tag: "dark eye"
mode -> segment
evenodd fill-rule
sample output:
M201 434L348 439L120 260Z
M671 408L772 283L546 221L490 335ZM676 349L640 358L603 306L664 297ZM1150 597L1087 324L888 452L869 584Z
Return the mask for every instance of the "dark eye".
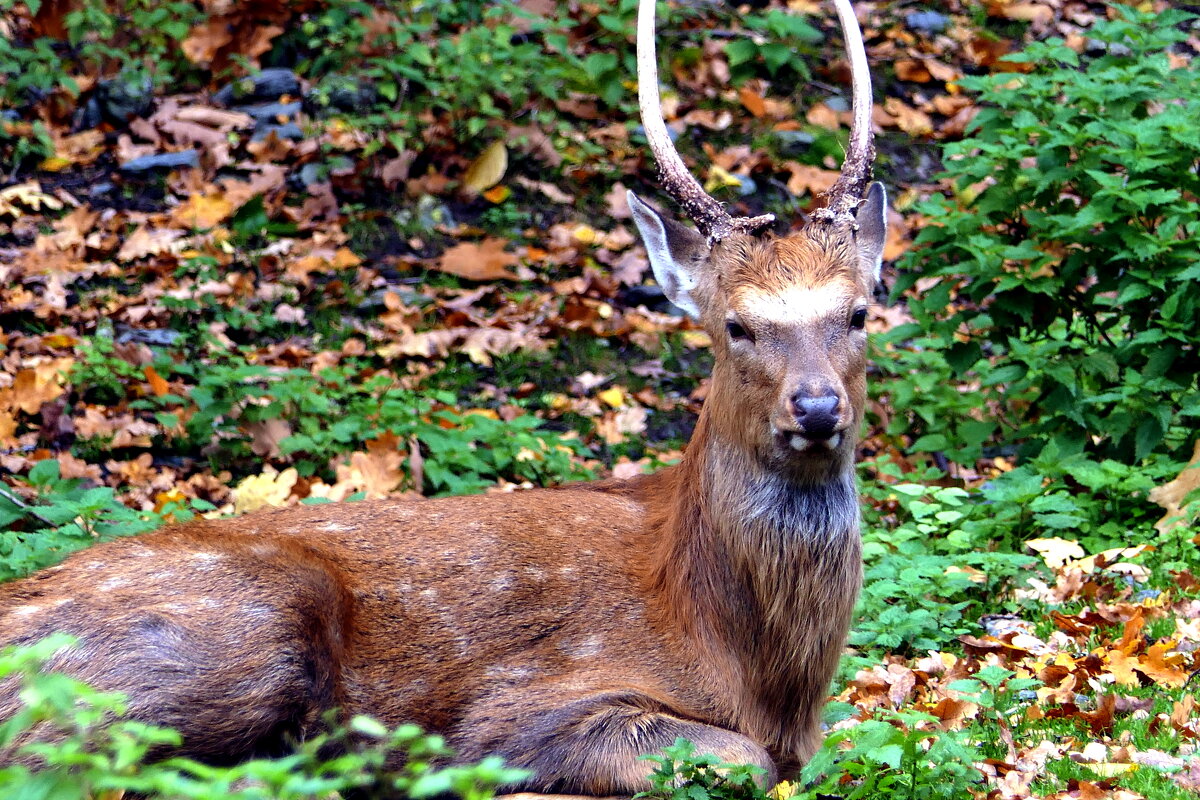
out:
M850 327L856 330L860 330L864 328L867 316L867 311L865 308L861 308L854 311L850 319Z
M726 325L727 333L732 340L739 341L753 341L753 337L749 333L737 320L729 320Z

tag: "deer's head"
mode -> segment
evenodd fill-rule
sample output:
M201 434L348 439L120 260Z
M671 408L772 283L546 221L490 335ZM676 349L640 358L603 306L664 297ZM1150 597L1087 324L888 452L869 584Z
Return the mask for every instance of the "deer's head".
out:
M716 362L709 399L709 422L722 439L739 445L766 469L795 475L799 479L819 479L851 462L865 402L865 318L879 273L886 232L886 197L881 183L868 183L873 153L870 125L871 92L862 37L848 0L835 0L850 58L853 80L853 121L849 149L842 171L825 204L800 232L781 237L759 232L773 217L733 218L691 177L667 134L659 105L654 34L654 0L641 0L638 25L639 97L644 127L660 169L661 183L697 226L697 231L662 215L630 192L630 205L657 280L673 303L701 322L712 338Z

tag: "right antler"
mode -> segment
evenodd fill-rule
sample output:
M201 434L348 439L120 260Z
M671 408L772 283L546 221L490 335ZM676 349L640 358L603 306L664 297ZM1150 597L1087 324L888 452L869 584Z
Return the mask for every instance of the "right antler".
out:
M855 211L861 201L870 177L875 153L871 126L872 106L872 89L864 42L850 0L834 0L850 64L852 85L852 120L849 145L839 178L827 195L826 207L815 211L814 218L819 221L836 224L854 223Z
M659 168L662 187L683 209L710 242L716 242L736 232L751 233L771 223L775 217L770 214L751 218L732 218L719 202L706 193L684 164L668 134L661 110L658 86L654 23L656 0L640 0L637 27L637 68L639 103L644 130ZM828 193L827 206L815 212L814 217L819 221L836 224L853 223L855 210L860 203L870 175L874 154L871 126L871 83L863 40L850 0L834 0L850 61L852 81L852 122L849 146L839 179Z
M678 203L700 232L713 242L726 238L736 232L751 233L773 222L775 216L770 214L751 218L734 218L726 212L722 204L707 194L699 183L690 173L675 148L668 134L661 110L658 84L655 39L655 0L640 0L637 27L637 70L639 102L643 127L660 172L660 181L664 190Z

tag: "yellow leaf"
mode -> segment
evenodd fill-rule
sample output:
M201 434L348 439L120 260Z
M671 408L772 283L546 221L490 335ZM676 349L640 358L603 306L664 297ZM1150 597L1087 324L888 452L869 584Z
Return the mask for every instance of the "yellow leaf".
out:
M236 513L243 513L270 506L280 506L285 503L298 479L298 471L293 468L288 468L281 473L269 466L262 474L245 478L234 490L234 508Z
M741 181L735 176L726 170L717 165L710 166L704 186L705 191L710 193L722 187L736 187L741 185Z
M796 793L796 787L794 783L789 781L780 781L769 793L770 800L787 800Z
M598 392L597 397L603 402L615 409L624 405L625 399L624 391L619 387L611 387L611 388Z
M1057 537L1042 539L1034 539L1026 542L1026 546L1038 553L1049 568L1054 569L1064 566L1068 562L1084 558L1087 554L1077 542L1064 539Z
M503 177L507 168L507 151L503 140L498 140L490 145L480 155L468 168L463 178L463 186L475 193L480 193L497 184Z
M44 171L57 172L64 170L71 166L73 162L66 158L55 156L51 156L42 161L39 165L39 169Z

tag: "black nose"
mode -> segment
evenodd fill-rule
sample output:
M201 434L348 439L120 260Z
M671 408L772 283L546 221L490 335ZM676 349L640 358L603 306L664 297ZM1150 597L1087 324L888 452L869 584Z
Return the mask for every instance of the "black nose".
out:
M810 439L823 440L831 437L838 422L839 399L835 393L829 392L815 396L802 391L792 397L793 411L801 432Z

